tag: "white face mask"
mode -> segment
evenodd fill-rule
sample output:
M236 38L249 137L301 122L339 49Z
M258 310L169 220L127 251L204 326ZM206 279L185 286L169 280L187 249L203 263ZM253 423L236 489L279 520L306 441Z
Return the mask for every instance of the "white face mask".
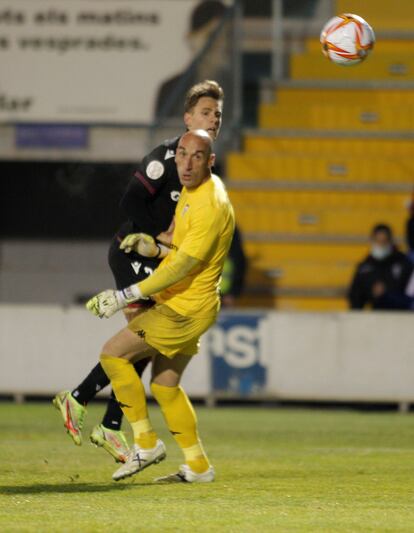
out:
M371 256L378 260L382 260L386 258L391 254L392 250L392 246L390 245L382 246L384 245L373 244L371 247Z

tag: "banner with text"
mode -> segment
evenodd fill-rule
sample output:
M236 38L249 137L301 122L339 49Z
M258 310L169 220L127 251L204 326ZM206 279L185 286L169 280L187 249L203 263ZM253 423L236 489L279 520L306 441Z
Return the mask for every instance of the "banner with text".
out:
M263 313L238 313L224 312L219 315L216 325L207 334L204 342L212 362L212 388L214 392L225 392L229 394L245 396L264 393L267 382L268 354L267 347L269 343L269 316Z
M171 81L180 77L191 62L197 50L192 45L195 33L200 34L204 21L210 22L211 12L200 10L200 2L196 0L11 0L0 0L0 67L2 74L0 81L0 122L36 122L121 123L149 124L153 121L160 94Z

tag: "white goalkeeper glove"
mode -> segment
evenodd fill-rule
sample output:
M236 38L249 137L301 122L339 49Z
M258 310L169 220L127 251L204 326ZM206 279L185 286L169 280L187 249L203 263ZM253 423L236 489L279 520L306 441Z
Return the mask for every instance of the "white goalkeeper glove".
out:
M147 299L142 295L140 290L137 285L132 285L120 291L108 289L91 298L86 304L86 308L94 314L95 316L109 318L118 311L128 306L128 304L140 299Z
M145 257L152 258L162 258L166 256L169 251L168 247L165 246L156 242L152 236L144 233L134 233L126 236L120 244L120 249L127 253L133 251Z

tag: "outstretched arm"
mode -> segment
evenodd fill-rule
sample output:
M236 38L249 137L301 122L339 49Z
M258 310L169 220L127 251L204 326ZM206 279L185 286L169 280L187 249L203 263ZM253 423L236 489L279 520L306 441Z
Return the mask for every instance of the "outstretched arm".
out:
M114 290L107 290L100 293L88 301L86 305L87 309L97 316L108 318L121 309L125 307L130 303L143 299L148 299L148 297L174 285L185 278L188 274L201 265L202 261L188 255L184 252L178 251L172 262L158 269L150 276L141 282L130 286L120 291Z
M170 287L181 281L200 265L202 264L202 261L188 255L184 252L178 251L173 260L168 264L158 269L150 276L141 282L137 284L138 289L143 297L148 297Z

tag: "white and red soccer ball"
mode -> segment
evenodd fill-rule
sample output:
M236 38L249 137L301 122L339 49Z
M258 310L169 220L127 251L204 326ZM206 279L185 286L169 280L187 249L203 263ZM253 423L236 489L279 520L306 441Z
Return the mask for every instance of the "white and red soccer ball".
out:
M344 66L357 64L364 60L374 45L375 41L375 37L372 27L361 17L354 14L343 14L332 18L324 25L320 37L323 54L333 62Z

